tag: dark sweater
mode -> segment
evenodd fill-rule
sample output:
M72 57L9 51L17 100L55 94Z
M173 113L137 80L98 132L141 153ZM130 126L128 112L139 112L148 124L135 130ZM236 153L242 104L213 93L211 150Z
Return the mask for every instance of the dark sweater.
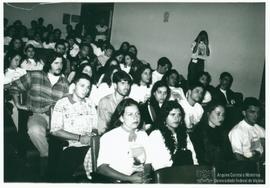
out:
M200 165L214 165L220 162L223 162L228 161L232 159L232 151L230 143L228 138L228 134L226 133L222 127L219 127L213 128L209 126L207 121L203 120L198 124L197 128L190 136L194 144L194 148L196 152L198 161Z

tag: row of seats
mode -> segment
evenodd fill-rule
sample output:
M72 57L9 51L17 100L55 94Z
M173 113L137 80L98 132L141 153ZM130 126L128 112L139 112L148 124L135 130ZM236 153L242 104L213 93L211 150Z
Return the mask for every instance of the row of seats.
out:
M188 165L171 167L165 168L158 170L153 173L152 183L167 183L202 184L224 184L231 183L235 184L240 183L264 183L264 176L265 166L257 162L243 161L233 161L226 163L220 163L214 166L192 165ZM92 149L92 165L93 171L92 175L93 179L91 181L87 179L82 165L74 174L74 181L81 182L106 183L114 183L118 181L107 178L100 175L96 173L97 165L97 159L99 150L99 146L100 136L93 136L91 141ZM52 177L54 176L53 172L59 158L58 157L64 146L66 141L64 141L54 136L50 135L49 140L49 167Z

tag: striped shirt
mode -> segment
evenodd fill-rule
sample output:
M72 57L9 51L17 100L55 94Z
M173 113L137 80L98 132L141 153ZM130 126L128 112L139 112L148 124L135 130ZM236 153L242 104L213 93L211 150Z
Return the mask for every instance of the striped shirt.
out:
M50 106L55 105L56 101L57 101L64 96L68 94L68 90L69 86L67 79L62 74L60 77L58 81L52 87L52 85L48 77L48 74L42 71L30 71L19 79L13 82L13 84L11 88L11 93L18 94L25 91L27 92L27 105L31 110L32 112L37 113L44 113L49 111Z

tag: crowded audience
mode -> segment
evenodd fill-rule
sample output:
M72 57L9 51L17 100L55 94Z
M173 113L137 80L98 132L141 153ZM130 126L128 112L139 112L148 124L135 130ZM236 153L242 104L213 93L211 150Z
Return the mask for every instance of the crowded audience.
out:
M19 19L11 25L5 25L4 34L4 95L5 105L13 106L11 117L18 130L18 109L30 112L27 118L26 130L32 143L40 155L40 177L48 176L48 166L49 150L48 135L52 135L68 142L61 150L59 163L54 168L57 182L74 182L74 171L84 165L84 172L89 172L86 177L93 180L92 174L96 173L103 177L103 181L131 183L146 183L153 182L152 172L165 168L186 165L217 165L221 162L239 161L258 162L264 162L265 144L265 130L258 123L262 115L261 111L262 107L259 100L253 97L247 97L240 91L232 91L231 87L234 81L232 73L220 71L219 84L215 87L210 84L212 80L211 73L206 71L204 66L210 53L208 35L206 31L201 31L192 44L192 56L186 71L176 69L175 64L169 57L159 56L154 70L149 63L139 58L137 47L128 41L123 41L119 48L110 43L108 36L108 29L103 20L96 26L95 37L83 30L79 23L74 30L71 25L66 25L67 35L63 38L62 31L50 24L45 27L43 18L31 21L31 27L27 29ZM98 136L100 141L96 164L97 170L93 170L92 140L93 136ZM22 102L22 93L26 96ZM187 80L183 75L187 74Z

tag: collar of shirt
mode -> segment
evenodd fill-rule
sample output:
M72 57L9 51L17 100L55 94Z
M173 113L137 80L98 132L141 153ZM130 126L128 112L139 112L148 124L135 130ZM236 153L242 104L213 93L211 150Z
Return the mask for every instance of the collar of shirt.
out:
M75 104L77 102L73 100L73 94L71 94L67 96L71 104ZM85 103L86 103L86 99L85 98L81 101Z

